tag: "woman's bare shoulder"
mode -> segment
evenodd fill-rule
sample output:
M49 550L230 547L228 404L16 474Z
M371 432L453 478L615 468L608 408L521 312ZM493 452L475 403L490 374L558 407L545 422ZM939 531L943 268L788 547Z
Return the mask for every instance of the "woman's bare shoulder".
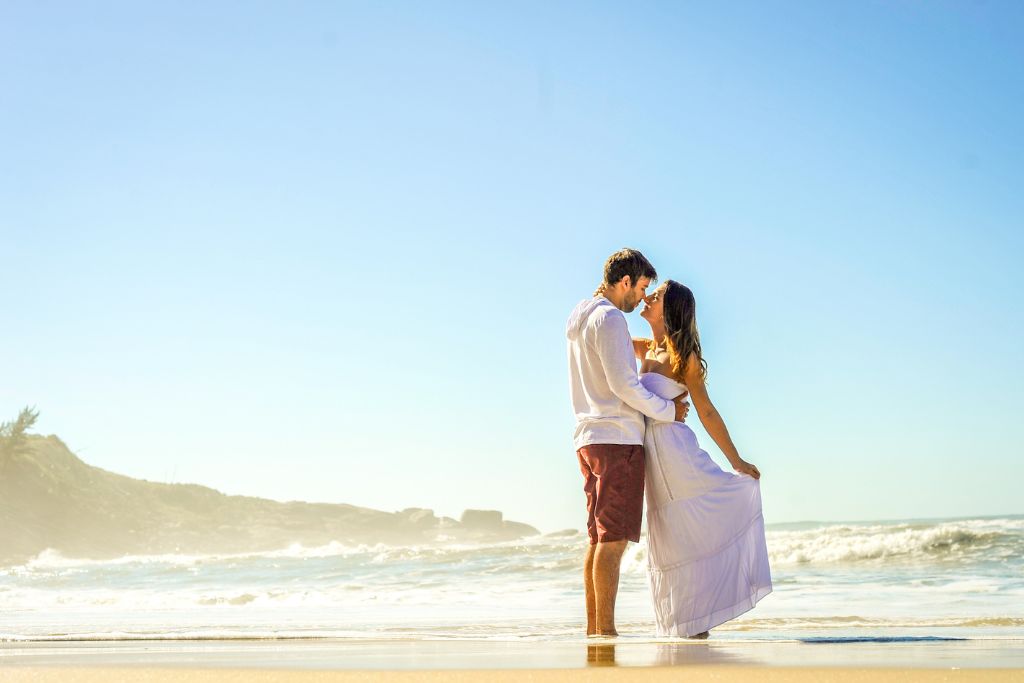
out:
M703 365L696 353L691 353L684 364L683 371L684 383L689 387L703 387L705 383L705 378Z

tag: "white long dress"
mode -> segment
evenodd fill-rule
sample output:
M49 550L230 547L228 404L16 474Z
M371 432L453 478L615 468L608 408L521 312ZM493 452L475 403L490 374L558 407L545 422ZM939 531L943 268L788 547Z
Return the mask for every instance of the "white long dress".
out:
M645 437L649 577L659 636L692 636L711 629L746 612L772 591L759 484L753 477L723 471L698 444L695 433L683 423L656 422L648 418ZM684 392L686 386L658 373L643 373L639 379L648 390L668 400Z

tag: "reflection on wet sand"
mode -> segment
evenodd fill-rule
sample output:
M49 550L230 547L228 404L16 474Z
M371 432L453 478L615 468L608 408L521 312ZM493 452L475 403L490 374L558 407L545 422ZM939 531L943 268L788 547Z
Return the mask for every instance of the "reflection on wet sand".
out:
M728 647L709 647L704 643L699 643L689 640L676 643L652 643L608 642L587 644L587 667L634 666L670 666L718 664L747 665L757 663L755 658L734 651ZM619 660L616 659L616 645L620 645Z
M705 664L749 664L749 657L739 656L720 647L708 646L706 641L695 642L691 640L687 642L658 644L653 664L657 666L671 666Z
M587 644L587 666L616 666L615 655L615 645L610 643L604 643L600 644Z

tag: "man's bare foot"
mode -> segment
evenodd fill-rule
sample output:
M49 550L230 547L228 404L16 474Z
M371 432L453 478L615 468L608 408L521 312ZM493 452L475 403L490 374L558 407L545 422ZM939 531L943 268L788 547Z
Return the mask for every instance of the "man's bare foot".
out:
M690 639L694 639L701 640L709 638L709 631L704 631L704 632L687 637Z
M615 629L610 630L604 630L598 631L596 635L603 637L616 637L619 635Z

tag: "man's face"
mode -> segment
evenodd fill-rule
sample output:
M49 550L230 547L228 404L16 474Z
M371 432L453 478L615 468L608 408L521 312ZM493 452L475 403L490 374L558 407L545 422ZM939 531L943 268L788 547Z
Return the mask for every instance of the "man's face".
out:
M631 312L636 308L638 304L646 298L646 288L650 285L651 279L646 277L640 277L637 281L626 293L623 300L623 311L627 313Z

